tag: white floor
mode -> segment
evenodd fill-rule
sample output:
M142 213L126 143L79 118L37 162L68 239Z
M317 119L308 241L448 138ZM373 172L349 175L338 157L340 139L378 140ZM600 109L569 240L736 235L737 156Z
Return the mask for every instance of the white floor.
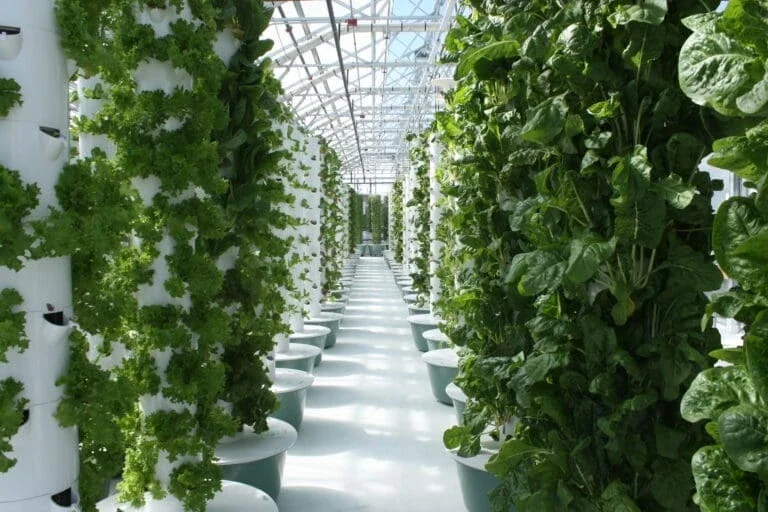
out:
M298 442L288 453L279 505L280 512L464 512L454 461L445 453L442 443L442 432L455 422L452 408L436 402L431 392L425 366L413 343L407 317L407 308L383 258L363 257L360 261L336 347L325 351L322 364L315 371L316 380L307 397L307 406Z

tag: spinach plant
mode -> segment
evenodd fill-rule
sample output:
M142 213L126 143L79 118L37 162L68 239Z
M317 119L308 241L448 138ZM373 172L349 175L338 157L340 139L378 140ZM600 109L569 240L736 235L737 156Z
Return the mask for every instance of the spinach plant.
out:
M506 149L503 167L521 187L512 194L497 194L487 199L500 204L515 252L500 278L521 301L508 327L517 351L511 361L493 372L502 389L491 395L512 397L509 407L520 419L513 437L506 440L487 468L503 481L494 493L494 509L507 510L512 503L521 511L568 510L691 510L693 483L684 467L705 432L684 422L678 412L681 395L696 373L709 365L703 354L717 346L719 336L708 324L702 333L699 320L708 302L702 292L719 288L722 278L710 258L711 200L714 185L697 168L711 141L707 114L690 103L676 85L677 58L686 35L680 19L715 5L699 2L575 1L477 2L474 17L460 22L450 44L461 51L456 77L476 76L488 101L502 103L503 131L497 133L496 144ZM474 90L459 86L452 100L469 101ZM465 446L469 439L456 436Z
M723 272L738 283L736 287L715 297L707 312L743 322L746 331L743 348L717 351L711 355L729 362L730 366L707 369L698 375L683 398L681 409L684 418L692 422L705 421L713 442L700 448L691 460L700 509L712 512L768 510L768 443L765 436L768 431L768 382L765 377L768 366L768 147L768 47L764 34L768 33L768 3L754 0L731 0L723 13L692 16L683 20L693 33L684 44L679 59L680 86L695 103L710 107L729 119L727 136L715 142L710 164L729 170L744 180L751 193L749 197L734 197L725 201L716 214L713 232L715 257Z
M363 202L363 196L356 192L353 188L349 188L349 252L354 253L358 245L362 243L362 236L364 223Z
M322 286L323 296L327 297L331 291L339 287L346 250L338 245L342 238L341 234L345 227L341 202L344 189L341 173L341 161L336 152L328 145L327 141L321 139L321 148L322 166L320 174L323 185L323 196L321 200L322 212L321 224L323 280Z

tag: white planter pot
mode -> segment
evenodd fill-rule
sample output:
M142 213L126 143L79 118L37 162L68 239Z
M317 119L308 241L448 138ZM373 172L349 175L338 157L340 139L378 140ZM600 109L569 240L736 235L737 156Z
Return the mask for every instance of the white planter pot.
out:
M36 497L53 495L71 487L77 477L79 469L78 446L78 436L75 428L61 428L54 416L59 402L49 403L30 407L28 420L11 439L12 452L11 456L17 460L17 464L0 478L0 498L6 501L17 501Z

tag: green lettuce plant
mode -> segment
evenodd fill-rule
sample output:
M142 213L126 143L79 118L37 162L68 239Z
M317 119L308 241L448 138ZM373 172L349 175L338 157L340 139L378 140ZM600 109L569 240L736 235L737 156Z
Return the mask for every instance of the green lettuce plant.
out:
M387 211L385 203L381 196L375 195L369 196L370 222L370 229L372 236L372 243L377 244L381 243L384 239L383 235L387 230L387 224L386 220L387 216Z
M697 501L701 509L710 512L732 512L764 510L768 507L768 445L765 434L768 421L766 369L768 365L768 246L768 138L768 45L764 36L768 31L768 4L753 0L731 0L723 12L689 17L683 21L693 32L683 46L679 60L680 86L692 100L736 121L728 123L727 137L715 141L710 164L730 171L743 180L750 192L749 197L734 197L725 201L717 211L712 237L717 263L726 275L737 282L737 286L715 297L708 310L708 317L715 314L741 322L745 325L744 348L716 351L712 355L731 364L705 370L697 376L683 398L681 409L684 419L693 422L704 422L713 442L697 450L691 463L697 490Z
M692 105L676 86L677 58L686 33L680 19L715 6L702 1L573 2L483 3L471 19L462 20L447 44L461 53L456 78L475 76L458 85L453 102L469 102L478 89L491 105L501 104L500 124L484 128L491 133L476 145L487 144L504 158L500 177L468 176L469 180L500 179L513 185L486 200L498 203L513 253L508 267L475 268L475 272L490 272L521 302L498 345L507 345L513 359L493 369L493 382L504 386L491 396L512 398L507 408L520 419L514 433L487 466L502 482L493 495L495 510L508 510L511 505L522 511L567 510L692 510L693 481L684 470L704 431L686 424L678 414L681 395L696 373L710 365L703 354L717 346L718 334L708 324L702 333L698 322L708 302L702 292L719 288L722 277L710 258L711 198L714 186L697 165L710 148L709 115ZM456 133L464 127L449 125L445 129ZM462 190L452 192L461 201ZM491 245L497 251L507 244Z
M363 208L363 196L356 192L353 188L349 188L349 249L350 253L354 253L358 245L362 243L362 237L364 221Z
M430 154L429 147L429 139L433 131L429 129L419 134L412 134L405 138L413 143L410 153L411 166L415 168L415 180L412 184L412 197L406 206L416 209L414 225L412 227L413 238L418 242L418 251L411 255L416 271L410 274L413 281L413 288L419 297L419 301L424 303L428 301L430 287L429 282L430 238L429 179Z
M322 286L323 296L327 297L331 291L338 287L341 279L343 262L346 253L345 248L338 246L339 233L345 229L344 220L341 204L341 194L344 189L341 174L341 161L335 151L328 145L326 141L321 139L321 146L322 166L320 175L323 185L323 196L321 200L322 214L321 221L323 282Z
M401 263L403 262L403 242L404 220L404 198L403 194L404 180L400 179L394 183L391 194L392 203L390 240L389 241L394 260Z
M0 164L0 268L19 270L22 266L22 258L36 240L27 230L25 219L38 204L39 188L33 184L26 184L21 180L18 172L9 169ZM28 401L20 396L23 390L23 384L12 378L0 380L0 474L9 471L17 461L7 454L13 449L9 441L17 432L22 423L23 411ZM23 299L16 289L0 289L0 364L8 364L7 353L10 349L25 350L28 346L25 328L26 320L25 314L15 309L23 303ZM19 84L14 79L0 78L0 118L7 116L13 108L22 104Z

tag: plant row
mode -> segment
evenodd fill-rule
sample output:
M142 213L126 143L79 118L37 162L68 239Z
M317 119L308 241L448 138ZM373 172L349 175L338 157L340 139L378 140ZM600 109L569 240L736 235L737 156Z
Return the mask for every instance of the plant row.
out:
M439 172L447 206L440 231L445 246L439 272L444 288L438 308L452 342L466 348L457 382L469 397L464 424L444 434L447 445L472 456L487 434L504 442L487 467L502 482L493 493L494 510L757 510L762 500L764 444L746 426L765 425L760 380L765 335L765 13L759 2L731 1L723 14L713 11L719 2L601 1L474 2L471 17L460 17L445 46L457 63L457 87L449 94L446 110L438 115L438 133L447 155ZM722 184L698 169L703 157L715 149L712 164L735 171L756 191L748 198L729 199L714 218L710 201ZM712 355L737 364L726 369L711 369L709 354L721 346L710 314L732 316L748 325L745 350L719 351ZM722 270L741 285L709 304L705 292L719 290ZM718 444L700 450L711 435Z

